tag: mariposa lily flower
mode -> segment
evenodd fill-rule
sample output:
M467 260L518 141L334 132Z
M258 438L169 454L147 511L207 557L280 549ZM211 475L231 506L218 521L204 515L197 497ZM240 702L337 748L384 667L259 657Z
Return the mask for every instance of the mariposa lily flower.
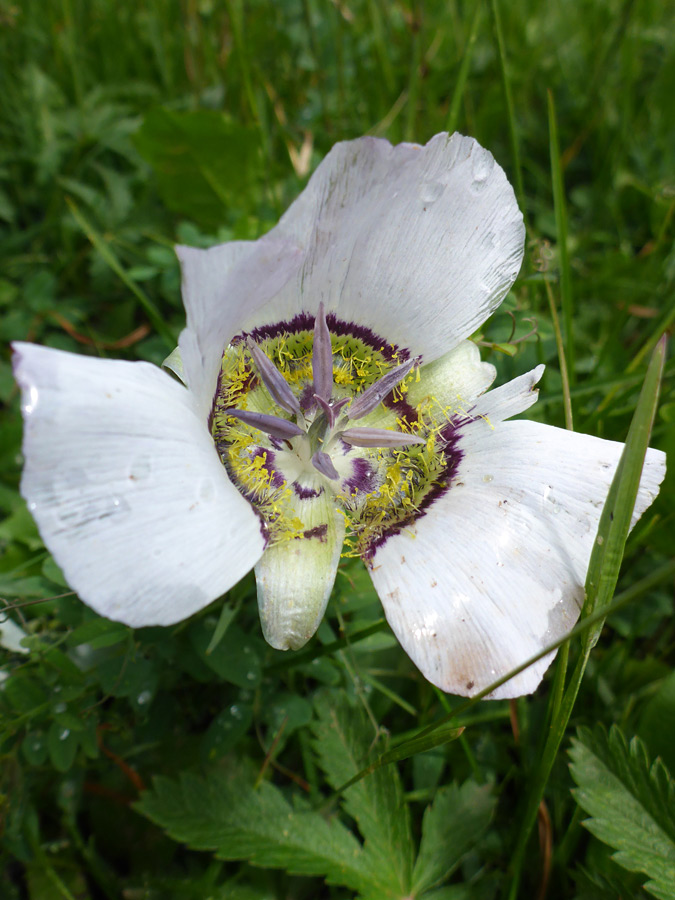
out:
M570 630L580 613L585 576L599 517L623 445L526 421L505 421L534 404L543 366L487 393L496 373L468 338L500 304L520 270L525 231L512 188L491 154L467 137L439 134L424 147L365 138L336 145L274 229L256 242L233 242L205 251L180 246L187 325L168 364L185 384L150 364L87 358L28 344L15 344L16 376L23 390L25 468L21 488L46 543L74 590L101 615L135 626L176 623L208 605L255 566L260 615L265 638L277 649L299 648L314 634L324 613L343 552L365 559L392 630L424 676L444 690L471 696ZM648 453L634 519L652 502L664 473L663 453ZM530 667L493 694L498 698L534 691L551 658Z

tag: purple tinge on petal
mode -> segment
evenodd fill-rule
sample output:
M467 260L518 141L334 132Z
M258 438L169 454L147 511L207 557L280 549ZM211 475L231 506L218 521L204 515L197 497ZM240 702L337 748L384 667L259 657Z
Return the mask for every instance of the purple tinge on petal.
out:
M311 539L313 538L318 539L321 543L325 543L327 539L328 525L325 523L306 530L303 533L303 537L307 539Z
M407 376L413 367L415 360L409 360L390 371L372 385L351 403L347 412L348 418L355 420L361 418L374 410L403 378Z
M311 461L314 467L322 474L326 477L332 480L339 480L339 475L329 455L322 451L316 451L313 455Z
M305 433L299 426L294 423L276 416L230 408L224 411L227 415L236 418L245 423L271 436L283 440L287 440Z
M276 489L283 487L285 480L281 472L276 469L275 464L275 452L262 447L258 447L252 454L252 458L263 458L263 468L270 474L270 486Z
M385 429L358 427L341 431L340 438L352 446L367 448L394 448L406 446L413 444L422 444L426 443L425 439L417 435L403 433Z
M302 500L313 499L319 497L324 491L323 487L316 489L304 486L295 481L292 485L293 490L298 498Z
M324 311L323 303L320 303L318 312L315 320L312 363L313 377L315 395L327 403L331 400L333 389L333 375L332 346L331 339Z
M375 475L371 463L366 459L358 457L351 460L352 470L352 476L343 482L343 488L347 494L352 495L358 493L369 493L375 488Z
M299 402L291 390L286 380L262 349L249 340L247 346L260 375L271 396L277 404L291 414L300 414Z

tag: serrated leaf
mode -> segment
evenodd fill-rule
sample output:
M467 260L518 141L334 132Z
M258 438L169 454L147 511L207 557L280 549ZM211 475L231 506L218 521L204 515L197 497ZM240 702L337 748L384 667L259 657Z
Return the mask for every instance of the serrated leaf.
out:
M636 737L628 744L620 729L614 726L608 736L602 728L594 730L580 729L570 752L572 760L571 771L578 788L573 792L577 803L592 817L583 823L595 836L615 849L614 860L628 870L647 874L650 880L644 885L645 890L661 900L675 900L675 783L659 759L651 765L644 744Z
M413 890L416 895L445 881L459 864L463 856L476 842L488 825L493 813L495 802L487 785L481 786L470 780L460 786L453 784L443 787L437 793L433 803L426 809L423 820L420 849L413 873Z
M410 892L413 852L408 810L404 802L397 770L393 767L380 768L344 791L344 809L354 818L365 841L364 854L372 878L378 882L379 898L406 896ZM368 752L373 739L372 729L360 708L355 707L342 695L325 694L316 701L318 720L314 728L316 749L320 763L330 785L336 790L369 764Z
M302 801L291 806L279 789L265 781L255 790L250 775L232 767L227 775L219 772L202 777L184 772L178 781L160 777L154 780L152 790L144 792L135 808L165 830L174 839L194 849L213 851L218 858L225 860L246 860L254 866L285 869L289 873L324 877L328 883L341 884L360 892L371 890L372 882L360 845L348 829L337 820L324 818Z

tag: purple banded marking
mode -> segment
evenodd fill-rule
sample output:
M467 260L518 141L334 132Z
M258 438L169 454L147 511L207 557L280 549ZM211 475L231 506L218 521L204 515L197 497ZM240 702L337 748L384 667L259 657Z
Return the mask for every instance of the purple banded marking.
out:
M292 483L292 487L297 497L302 500L314 499L320 497L324 492L323 487L317 489L301 486L297 481Z
M406 348L402 348L385 340L370 329L364 326L342 320L333 313L328 313L325 318L331 334L338 336L345 335L360 340L382 355L383 359L390 361L396 359L401 362L410 359L410 353ZM236 344L249 337L259 344L262 340L277 338L284 335L313 330L316 316L307 312L303 312L290 319L267 325L257 327L247 333L243 333L234 337L230 343Z

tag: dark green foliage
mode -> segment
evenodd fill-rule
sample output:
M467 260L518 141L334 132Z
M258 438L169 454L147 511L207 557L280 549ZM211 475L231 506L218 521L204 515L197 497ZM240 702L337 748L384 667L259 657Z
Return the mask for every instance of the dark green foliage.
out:
M205 110L179 113L160 108L148 113L135 138L135 145L143 157L152 165L162 197L168 208L190 218L203 227L215 229L224 221L228 208L237 207L243 212L252 206L255 198L252 189L262 178L262 155L256 130L230 121L221 113Z
M255 866L285 869L292 873L325 877L327 882L347 886L365 900L395 900L409 895L439 897L438 893L427 894L427 890L445 881L486 830L495 804L489 789L468 781L459 789L455 784L442 789L424 815L420 851L416 861L409 816L395 769L381 769L344 792L343 810L355 821L363 843L348 830L334 812L312 807L296 793L288 800L272 783L255 781L255 772L231 761L226 771L213 771L203 777L185 772L178 781L162 778L155 779L152 791L145 792L135 808L162 827L171 837L195 849L213 851L219 859L246 860ZM372 731L361 709L336 692L318 694L314 744L318 760L330 787L337 788L368 762Z

